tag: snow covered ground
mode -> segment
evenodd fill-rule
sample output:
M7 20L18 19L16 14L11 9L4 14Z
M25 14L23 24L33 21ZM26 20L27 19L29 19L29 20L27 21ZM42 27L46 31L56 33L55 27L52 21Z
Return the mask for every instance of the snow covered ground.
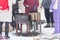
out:
M9 33L10 39L11 40L35 40L33 39L38 40L36 39L40 40L47 40L53 37L51 34L54 32L54 28L45 28L43 27L47 24L45 23L46 24L42 24L41 29L42 27L42 32L43 34L42 35L34 36L21 36L23 35L17 36L14 34L12 34L16 32L17 31L11 32ZM55 38L54 38L54 40L60 40ZM26 29L22 30L25 31L25 30ZM55 35L56 37L58 36L56 35ZM3 34L4 36L4 33ZM43 39L43 38L44 38L45 39Z
M20 36L16 36L16 35L12 34L17 31L11 32L9 33L9 36L10 36L10 40L49 40L49 38L50 38L54 36L51 36L52 33L54 32L54 28L44 28L44 26L46 25L46 23L43 24L41 24L42 33L43 33L43 35L38 35L38 36L30 36L30 37L27 37L27 36L25 37L20 35ZM45 19L44 12L43 8L38 8L38 11L41 14L41 20L47 20ZM20 9L22 9L22 11L21 12L23 12L24 8L23 7L21 7L22 5L20 5L21 8ZM25 31L25 28L23 28L23 31ZM59 39L54 39L54 40L59 40ZM22 0L20 3L24 0ZM57 35L55 35L57 37ZM50 39L50 40L52 40L52 39ZM4 33L3 33L4 36ZM45 39L42 39L45 38ZM23 9L22 8L23 8Z
M54 37L50 35L54 32L54 28L45 28L43 27L47 24L45 23L40 25L42 26L41 27L43 35L33 36L27 37L26 35L26 37L21 35L19 36L14 35L13 33L17 31L11 32L9 33L10 39L11 40L38 40L36 39L41 40L49 40L49 38ZM44 13L43 11L45 10L42 10L40 11L41 15L41 19L44 20L45 20ZM23 31L25 31L25 28L23 28ZM53 39L56 40L60 40L58 39ZM4 36L4 33L3 34ZM56 34L56 36L57 36L57 35ZM43 39L44 38L46 39Z

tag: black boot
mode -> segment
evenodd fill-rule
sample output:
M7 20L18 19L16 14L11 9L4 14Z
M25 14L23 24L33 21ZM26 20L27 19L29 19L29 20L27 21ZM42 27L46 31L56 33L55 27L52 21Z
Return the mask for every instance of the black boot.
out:
M54 23L51 23L51 27L54 27Z
M5 38L11 38L7 35L5 35Z
M46 28L49 28L50 27L50 23L46 23L48 24L44 27Z
M11 38L8 36L9 32L9 22L5 22L5 37L7 38Z

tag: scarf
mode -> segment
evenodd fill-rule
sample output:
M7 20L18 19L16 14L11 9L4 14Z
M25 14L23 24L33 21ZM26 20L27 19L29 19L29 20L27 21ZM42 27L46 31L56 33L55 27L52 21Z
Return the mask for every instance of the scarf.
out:
M58 7L58 0L55 0L55 2L53 6L54 9L57 9Z

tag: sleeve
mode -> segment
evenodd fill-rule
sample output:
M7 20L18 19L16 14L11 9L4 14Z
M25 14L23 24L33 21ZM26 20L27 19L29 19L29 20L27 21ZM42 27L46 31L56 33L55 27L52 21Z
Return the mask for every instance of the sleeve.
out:
M9 9L9 13L12 13L12 0L8 0Z
M12 12L12 5L16 3L16 0L8 0L9 10L9 12Z
M16 2L16 0L12 0L12 3L15 4Z
M42 0L41 6L45 5L44 4L44 0Z
M56 0L53 0L51 1L50 10L54 10L53 6L54 6Z
M36 5L38 8L39 4L39 0L36 1Z
M27 0L24 0L23 4L26 8L27 2Z

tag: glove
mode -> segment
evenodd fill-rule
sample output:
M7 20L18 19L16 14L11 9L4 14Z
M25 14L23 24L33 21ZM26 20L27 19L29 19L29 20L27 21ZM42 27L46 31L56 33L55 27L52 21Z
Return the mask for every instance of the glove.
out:
M53 12L50 8L49 12Z
M19 13L23 13L22 12L19 8L18 11Z

